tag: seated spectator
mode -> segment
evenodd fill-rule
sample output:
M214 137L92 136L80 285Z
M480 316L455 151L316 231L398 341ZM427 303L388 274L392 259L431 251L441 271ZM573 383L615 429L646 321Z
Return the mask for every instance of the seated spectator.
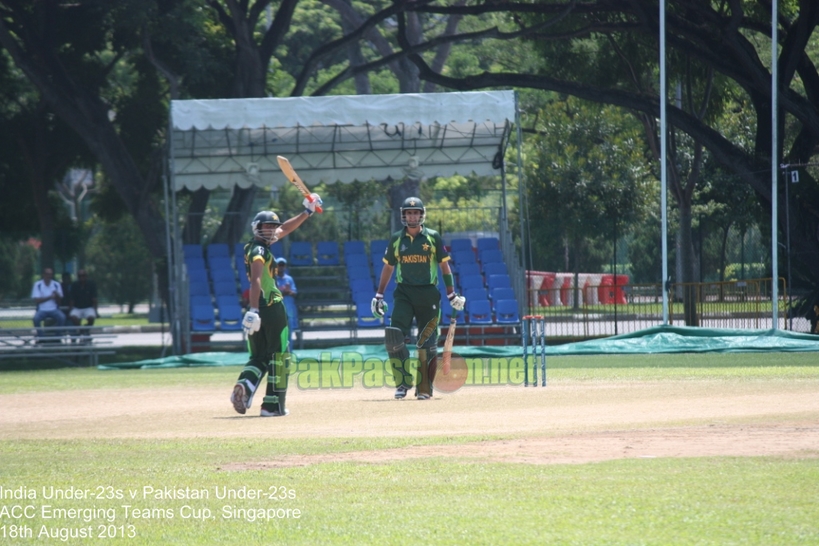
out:
M95 282L88 279L88 275L85 269L78 270L78 280L71 285L70 292L71 297L69 318L75 326L81 326L82 320L86 320L86 326L93 326L96 318L98 317L98 309L97 288Z
M40 328L43 321L50 318L57 326L64 326L66 321L64 313L58 308L63 295L62 288L59 282L53 279L53 269L49 268L44 268L41 280L35 282L32 289L31 296L37 306L33 321L34 326L38 329L38 335L42 336L45 332Z

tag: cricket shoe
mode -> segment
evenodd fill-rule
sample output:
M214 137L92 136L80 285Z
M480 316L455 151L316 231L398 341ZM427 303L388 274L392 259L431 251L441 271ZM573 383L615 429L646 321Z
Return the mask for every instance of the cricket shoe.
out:
M394 395L395 399L403 399L407 396L409 389L410 388L403 385L401 385L397 387L397 388Z
M416 395L416 399L419 400L427 400L431 399L431 395L426 393L417 393Z
M251 403L252 397L247 394L247 390L244 384L238 382L234 387L233 391L230 397L230 400L236 412L240 414L245 414Z
M262 407L260 414L261 417L280 417L289 415L289 410L285 409L283 414L278 411L270 411L263 408Z

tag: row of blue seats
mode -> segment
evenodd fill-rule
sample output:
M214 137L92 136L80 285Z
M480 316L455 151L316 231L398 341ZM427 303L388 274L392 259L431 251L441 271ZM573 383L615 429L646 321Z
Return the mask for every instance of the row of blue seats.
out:
M281 241L274 243L271 248L274 255L287 257L290 266L331 265L341 265L343 256L345 264L373 264L380 263L388 243L386 239L371 240L369 245L361 240L344 241L340 247L336 241L320 241L314 244L308 241L291 241L287 255ZM453 239L451 243L451 253L453 261L460 267L466 264L476 264L503 263L504 259L499 247L497 238L479 238L474 249L470 239ZM228 245L224 243L212 243L204 246L193 244L182 245L185 261L211 264L213 260L222 258L231 259ZM236 243L233 254L236 260L243 261L244 243Z
M499 241L495 236L476 239L476 246L472 245L471 239L463 238L452 239L449 246L451 252L471 251L479 256L484 250L499 250ZM382 256L388 241L384 239L370 241L368 250L368 244L360 240L347 241L343 243L343 255L368 255L378 257ZM227 243L211 243L204 246L197 244L183 244L183 253L185 257L197 257L201 258L218 256L231 257L231 252ZM338 254L338 243L330 241L317 242L317 248L325 243L330 243L326 249L332 254ZM234 252L241 255L243 250L244 243L240 242L234 246ZM274 246L281 245L278 241ZM335 248L330 247L335 244Z
M518 310L518 302L514 299L504 299L491 302L487 299L467 299L466 306L463 311L455 312L445 297L442 301L441 318L443 324L449 324L454 317L457 324L488 325L516 325L520 323L520 318ZM373 317L370 304L371 297L355 300L357 325L363 328L382 327L389 323L390 314L392 309L392 302L389 302L387 315L383 318Z
M243 310L236 296L216 296L215 305L210 296L200 295L190 295L191 327L193 331L212 331L216 330L229 331L238 331L242 329Z

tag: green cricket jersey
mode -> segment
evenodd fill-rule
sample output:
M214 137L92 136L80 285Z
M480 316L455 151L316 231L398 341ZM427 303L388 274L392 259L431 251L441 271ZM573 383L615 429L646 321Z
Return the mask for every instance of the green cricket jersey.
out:
M405 228L392 234L383 258L384 263L394 266L396 283L417 286L438 284L438 264L451 259L445 248L440 234L436 231L422 226L421 231L416 237L409 236Z
M275 262L275 258L267 245L255 239L244 246L244 258L247 277L251 280L251 265L253 261L260 260L264 261L264 269L261 278L261 290L260 301L257 303L259 308L273 305L275 303L282 301L283 296L278 288L275 280L277 267Z

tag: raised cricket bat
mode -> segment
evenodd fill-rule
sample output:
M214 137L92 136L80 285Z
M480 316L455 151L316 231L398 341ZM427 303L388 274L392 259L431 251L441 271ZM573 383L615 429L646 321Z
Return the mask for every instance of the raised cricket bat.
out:
M282 156L277 156L277 160L280 168L290 183L294 185L303 195L308 201L313 202L313 199L309 190L297 173L287 158ZM322 213L322 209L320 206L316 206L316 210L318 213Z
M442 361L442 371L443 375L449 375L451 364L452 350L454 341L454 336L457 322L457 318L454 314L451 319L443 350Z

